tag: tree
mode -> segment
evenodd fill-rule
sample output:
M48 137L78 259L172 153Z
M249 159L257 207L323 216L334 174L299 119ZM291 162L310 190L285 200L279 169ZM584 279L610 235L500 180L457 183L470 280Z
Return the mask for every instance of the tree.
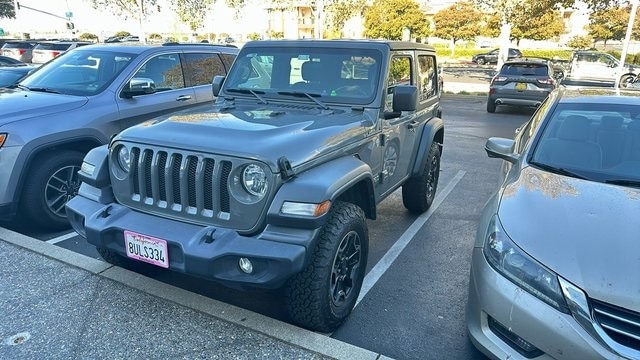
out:
M434 15L435 30L433 35L440 38L451 40L452 44L451 49L451 56L455 55L455 45L458 40L471 40L480 34L481 24L483 18L483 14L477 10L474 4L468 1L463 1L454 4L440 11Z
M86 41L90 41L97 42L98 40L98 36L94 34L90 33L82 33L79 37L80 40Z
M625 7L618 7L614 8L595 11L590 16L590 22L587 26L588 34L596 41L603 41L605 46L608 40L620 40L625 37L627 25L629 20L629 9Z
M134 18L141 21L144 17L148 16L152 13L158 11L158 7L157 0L91 0L92 6L96 9L107 10L119 17L126 19Z
M201 27L202 27L205 18L214 0L172 0L172 8L182 22L188 24L191 31L195 31Z
M482 36L494 38L500 36L500 28L502 20L499 15L495 13L485 14L483 21L481 25L481 29L480 33Z
M159 10L159 5L157 4L157 0L91 0L92 5L95 9L106 10L119 17L126 19L133 18L137 20L141 32L144 32L143 19L150 15L152 13ZM145 39L144 34L140 34L141 39Z
M132 36L130 35L132 34L127 31L119 31L115 33L114 36L119 37L125 37Z
M563 33L565 29L564 22L559 11L533 7L524 12L522 8L514 10L514 26L513 24L510 40L516 40L518 45L521 39L543 40L547 40L557 36Z
M413 37L425 37L429 35L430 31L430 22L426 16L420 9L419 4L414 0L374 0L373 4L365 11L364 36L371 38L381 38L393 40L398 40L402 39L403 29L407 28Z
M488 13L493 13L500 19L501 29L500 37L503 39L511 39L511 29L515 24L515 19L513 15L516 11L521 12L536 12L540 9L558 9L562 7L572 7L579 1L586 4L588 8L594 11L615 7L627 2L627 0L474 0L477 5ZM506 57L507 45L502 43L501 50L501 54L498 60L497 68L501 67L503 61Z
M157 33L152 33L148 35L148 39L152 41L161 41L163 38L161 34Z
M258 33L256 32L252 32L247 35L247 38L250 40L261 40L262 36Z
M366 7L367 0L343 0L341 1L332 1L325 3L324 12L325 10L326 28L331 33L337 34L337 37L343 37L343 30L345 23L355 15L363 12Z
M574 49L586 49L590 48L591 44L593 43L593 39L587 36L574 36L567 42L567 46Z
M15 18L16 14L13 0L0 0L0 18Z

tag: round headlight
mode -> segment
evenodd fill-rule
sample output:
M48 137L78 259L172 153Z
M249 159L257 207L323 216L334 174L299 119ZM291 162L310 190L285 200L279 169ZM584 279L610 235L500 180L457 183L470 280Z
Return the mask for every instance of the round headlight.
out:
M242 176L242 182L243 186L247 192L255 196L261 197L265 195L267 191L268 185L267 177L263 169L259 166L255 164L250 164L243 169Z
M130 168L130 164L131 158L129 150L124 146L121 146L118 151L117 158L118 163L122 170L126 172L128 172Z

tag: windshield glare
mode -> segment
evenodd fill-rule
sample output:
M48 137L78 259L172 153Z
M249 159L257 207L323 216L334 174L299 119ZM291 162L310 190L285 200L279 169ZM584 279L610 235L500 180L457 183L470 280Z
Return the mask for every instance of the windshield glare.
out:
M23 80L20 84L30 88L42 88L54 90L63 94L83 96L91 96L103 91L136 55L128 53L122 53L100 50L82 49L84 50L75 50L61 55L27 78Z
M640 181L640 106L627 104L567 104L559 106L548 120L529 161L570 171L595 181L622 180Z
M375 96L381 59L381 53L375 50L365 49L309 48L304 49L294 48L256 48L252 47L238 56L224 84L223 91L227 89L250 89L259 93L266 98L290 98L293 93L306 93L323 102L337 102L353 104L369 104ZM240 96L232 90L234 96Z

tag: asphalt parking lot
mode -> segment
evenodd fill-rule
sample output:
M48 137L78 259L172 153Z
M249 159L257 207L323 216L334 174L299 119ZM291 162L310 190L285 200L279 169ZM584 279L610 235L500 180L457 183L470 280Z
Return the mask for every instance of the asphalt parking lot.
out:
M369 222L371 241L367 275L357 306L348 321L334 333L320 335L379 355L397 359L481 359L485 358L468 342L464 321L470 254L480 210L491 192L498 184L500 164L498 160L487 158L482 145L489 136L512 137L515 130L532 115L532 110L505 109L491 115L485 112L485 96L459 96L446 94L443 100L444 118L446 123L445 142L440 180L436 201L430 211L420 216L411 215L403 208L400 193L395 193L380 204L378 220ZM289 321L284 313L278 292L239 291L165 271L149 271L136 269L149 278L176 287L186 292L233 306L284 324ZM71 251L87 258L99 259L95 249L72 232L46 233L35 231L26 224L17 223L0 224L5 228ZM255 358L244 355L235 358Z

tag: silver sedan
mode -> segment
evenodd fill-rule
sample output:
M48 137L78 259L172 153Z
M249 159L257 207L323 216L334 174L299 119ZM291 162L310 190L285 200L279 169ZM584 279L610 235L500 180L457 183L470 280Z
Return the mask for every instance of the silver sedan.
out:
M558 89L551 94L529 121L519 129L514 139L492 138L486 142L488 156L503 159L502 185L491 197L482 213L473 251L466 321L472 343L487 356L497 359L640 359L640 220L640 92L620 91L613 89Z

